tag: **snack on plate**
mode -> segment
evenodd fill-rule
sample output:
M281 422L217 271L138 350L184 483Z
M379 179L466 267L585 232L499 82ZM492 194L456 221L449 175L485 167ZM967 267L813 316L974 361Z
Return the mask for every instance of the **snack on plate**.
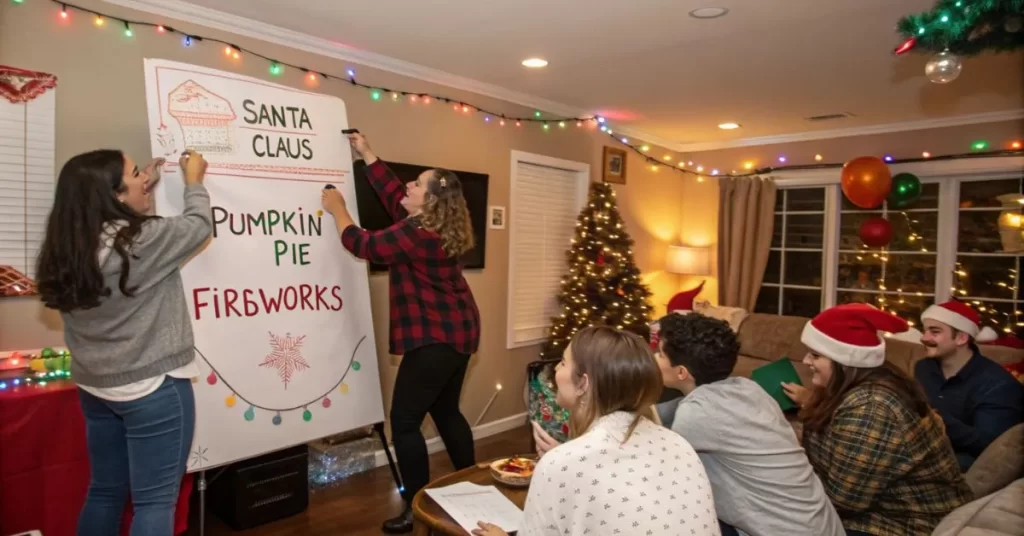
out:
M529 485L530 479L536 467L536 460L519 456L514 456L510 458L497 460L491 464L491 473L493 478L497 481L506 485L518 487L524 487Z
M499 468L501 471L505 472L518 474L524 476L531 476L534 470L536 463L535 461L527 458L519 457L513 457L506 460Z

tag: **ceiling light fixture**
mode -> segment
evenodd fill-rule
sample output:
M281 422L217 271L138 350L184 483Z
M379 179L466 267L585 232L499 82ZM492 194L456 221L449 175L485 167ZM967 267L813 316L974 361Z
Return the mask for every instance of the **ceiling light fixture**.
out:
M722 123L718 125L719 128L725 130L730 130L740 128L740 124L732 122L728 122L726 123Z
M726 15L729 11L727 8L717 7L705 7L691 10L689 14L692 18L702 19L712 19L721 17Z
M548 61L541 58L529 58L522 61L522 65L529 68L542 68L548 66Z

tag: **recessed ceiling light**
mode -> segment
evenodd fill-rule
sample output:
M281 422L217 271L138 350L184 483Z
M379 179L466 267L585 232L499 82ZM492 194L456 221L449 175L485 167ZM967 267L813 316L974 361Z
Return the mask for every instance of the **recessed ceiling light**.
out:
M548 61L541 58L529 58L522 61L522 65L529 68L542 68L548 66Z
M736 129L740 127L740 125L736 123L732 122L728 122L726 123L722 123L717 126L721 129L728 130Z
M689 12L689 15L694 18L703 19L712 19L721 17L725 15L730 11L726 8L718 7L706 7L695 9Z

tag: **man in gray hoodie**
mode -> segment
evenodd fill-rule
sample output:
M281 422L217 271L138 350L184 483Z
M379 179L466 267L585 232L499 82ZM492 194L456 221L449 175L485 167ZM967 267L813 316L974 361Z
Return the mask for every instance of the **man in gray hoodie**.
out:
M845 536L843 526L802 448L791 425L787 422L777 402L754 381L741 377L730 377L739 353L739 340L726 322L698 314L671 314L659 320L657 359L665 385L682 391L685 395L679 402L670 427L684 437L698 453L709 478L719 519L735 528L742 536Z

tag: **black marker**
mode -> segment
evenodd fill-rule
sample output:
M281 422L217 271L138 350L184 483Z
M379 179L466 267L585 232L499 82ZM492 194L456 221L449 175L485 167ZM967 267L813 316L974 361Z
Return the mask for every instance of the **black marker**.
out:
M347 135L354 134L358 134L360 133L358 129L345 129L341 131L342 134Z
M332 190L337 188L332 184L328 184L324 186L325 191L326 190Z

